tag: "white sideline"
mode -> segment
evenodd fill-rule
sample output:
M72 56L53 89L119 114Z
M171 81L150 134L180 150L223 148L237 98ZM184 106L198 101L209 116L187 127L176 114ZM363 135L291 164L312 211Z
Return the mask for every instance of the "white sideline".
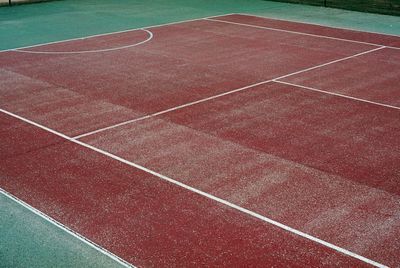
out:
M42 54L57 54L55 55L62 54L80 54L93 53L106 52L120 50L137 46L141 45L148 42L149 41L153 38L153 34L151 31L144 29L140 29L148 34L148 38L146 40L133 44L105 49L90 50L72 51L38 51L26 50L22 49L12 50L13 51L21 53Z
M311 34L307 33L288 30L287 30L276 28L261 26L249 24L226 21L217 19L207 18L202 19L204 20L223 23L236 25L255 28L268 30L282 32L294 34L302 35L320 38L335 40L354 43L369 45L374 46L382 46L384 45L374 43L359 41L348 39L339 38L328 36L315 34ZM384 46L387 47L396 49L400 49L400 48L394 47Z
M400 107L395 106L377 102L367 100L359 98L353 97L347 95L336 93L318 89L311 87L291 83L283 81L275 80L274 78L273 82L284 84L300 88L317 92L327 94L341 97L366 103L372 104L389 108L400 110Z
M284 78L290 76L305 72L335 63L343 61L362 55L376 51L386 47L382 46L350 56L318 65L308 68L304 69L285 75L275 78L268 80L263 81L256 83L243 87L229 91L220 94L205 98L168 109L138 118L125 121L109 126L92 131L75 136L74 139L78 139L97 133L125 125L153 117L173 111L197 104L231 94L271 82L272 81Z
M364 33L362 32L380 35L395 37L400 37L400 35L395 34L383 33L365 30L363 29L358 29L342 27L338 27L327 25L309 22L300 21L289 19L289 20L285 18L286 19L276 17L264 16L251 14L245 13L237 13L233 14L229 14L226 16L231 15L240 15L256 17L266 19L271 19L275 20L284 21L303 24L318 26L335 29L340 30L346 30L355 32Z
M17 203L21 205L30 211L59 228L73 236L86 244L91 247L112 259L125 267L131 268L135 268L135 266L124 260L106 249L95 243L89 239L74 231L68 227L59 222L42 212L23 201L1 188L0 189L0 193Z
M368 264L381 268L387 267L387 266L345 249L320 239L276 221L252 211L234 204L221 198L215 196L175 180L135 163L129 161L120 157L98 148L67 136L66 135L49 128L25 118L0 108L0 112L1 112L47 131L61 137L74 143L82 146L130 166L151 174L163 180L210 199L253 217L263 221L287 231L309 240L327 247L343 254L357 259Z

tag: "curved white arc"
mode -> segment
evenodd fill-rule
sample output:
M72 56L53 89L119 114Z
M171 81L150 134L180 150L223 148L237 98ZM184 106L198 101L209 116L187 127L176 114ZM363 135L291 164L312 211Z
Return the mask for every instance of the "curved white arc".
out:
M124 46L111 48L105 49L92 50L78 51L33 51L20 49L10 50L12 51L24 53L41 54L75 54L94 53L107 52L111 51L120 50L133 47L144 44L145 43L151 40L154 36L152 32L146 29L140 29L148 34L148 38L145 40L138 43L133 44Z

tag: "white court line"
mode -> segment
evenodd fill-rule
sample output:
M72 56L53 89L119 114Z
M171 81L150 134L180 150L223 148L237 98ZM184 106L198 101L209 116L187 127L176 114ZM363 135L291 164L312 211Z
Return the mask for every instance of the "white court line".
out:
M37 51L25 50L21 49L13 50L12 51L23 53L40 54L76 54L93 53L106 52L120 50L137 46L141 45L148 42L149 41L153 38L153 34L151 31L144 29L140 29L148 34L148 38L146 40L133 44L117 47L105 49L90 50L74 51Z
M338 27L327 25L310 22L299 21L290 19L289 20L281 18L275 17L257 15L245 13L236 13L234 14L230 14L225 16L234 15L241 15L254 17L266 19L278 20L284 22L291 22L295 23L312 25L335 29L340 30L347 30L360 33L368 33L386 36L395 37L400 37L400 35L384 33L371 31L360 29L341 27L343 26ZM217 17L221 17L219 16L214 16ZM221 15L224 16L226 15Z
M209 18L204 18L203 20L211 21L229 24L237 25L246 27L250 27L254 28L263 29L274 31L289 33L308 36L321 38L335 40L354 43L369 45L374 46L383 46L385 45L383 45L374 43L359 41L348 39L339 38L328 36L315 34L311 34L307 33L288 30L287 30L276 28L261 26L254 25L250 24L240 23ZM386 47L394 49L400 49L398 47L384 46Z
M66 39L58 41L48 42L32 45L20 47L9 49L0 50L0 53L3 52L25 49L54 44L58 44L60 43L86 39L91 38L104 36L116 34L129 32L144 29L148 29L177 24L196 21L202 20L208 18L218 17L223 16L233 15L235 13L227 13L229 14L224 14L220 15L205 17L193 19L184 20L175 22L166 23L155 25L129 29L125 30L117 31L106 33L91 35L81 37Z
M385 107L395 109L400 110L400 107L395 106L377 102L367 100L359 98L353 97L347 95L336 93L318 89L311 87L291 83L277 80L274 79L273 82L277 83L284 84L300 88L317 92L327 94L341 97L362 102L371 104Z
M120 264L125 267L132 268L136 267L116 255L85 237L59 222L42 212L35 208L13 195L1 188L0 189L0 193L12 200L21 205L30 211L39 216L43 219L47 221L66 232L76 238L98 251L105 255L109 257Z
M228 201L210 194L163 175L140 165L132 162L103 150L93 146L67 136L66 135L49 128L25 118L0 108L0 112L1 112L47 131L72 142L97 152L103 155L140 170L153 175L163 180L183 188L187 190L222 204L236 210L282 229L291 233L319 244L338 252L379 268L386 268L387 266L355 253L308 234L266 217L255 212L239 206Z
M109 126L89 132L78 135L73 138L78 139L97 133L132 123L153 117L173 111L197 104L214 99L227 95L242 91L251 88L276 80L280 79L297 74L309 71L318 68L339 62L347 60L353 58L385 48L386 47L382 46L350 56L332 61L301 70L285 75L275 78L268 80L263 81L243 87L229 91L216 95L195 101L158 112L138 118L125 121Z
M99 129L86 133L73 137L75 139L83 138L84 137L97 133L114 128L125 125L135 122L150 118L183 108L204 102L237 92L243 91L243 90L271 82L273 80L265 80L267 81L263 81L243 87L226 92L216 95L191 102L178 106L165 110L151 114L145 116L130 120L126 121L113 125Z

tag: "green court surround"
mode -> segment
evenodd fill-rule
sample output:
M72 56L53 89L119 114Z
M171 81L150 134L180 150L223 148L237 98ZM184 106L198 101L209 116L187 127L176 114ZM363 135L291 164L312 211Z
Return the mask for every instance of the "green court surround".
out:
M372 14L320 7L258 0L172 0L168 1L162 0L147 1L143 0L88 0L84 1L74 0L60 0L10 7L6 6L0 7L0 50L9 49L48 42L80 37L165 23L229 13L246 13L282 19L320 24L330 26L347 28L391 34L400 35L400 18L395 16Z
M1 236L0 243L0 267L20 268L27 267L34 268L57 267L104 267L115 268L123 266L104 254L96 250L52 223L35 214L29 210L13 200L0 193L0 232Z

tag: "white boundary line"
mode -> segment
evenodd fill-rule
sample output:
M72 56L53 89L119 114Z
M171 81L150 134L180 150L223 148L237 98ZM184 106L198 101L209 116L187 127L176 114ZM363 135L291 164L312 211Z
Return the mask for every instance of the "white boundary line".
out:
M320 239L276 221L252 211L232 203L228 201L205 192L163 175L140 165L129 161L120 157L98 148L67 136L66 135L44 126L20 116L0 108L0 112L1 112L47 131L72 142L97 152L103 155L153 175L163 180L183 188L187 190L222 204L236 210L282 229L289 232L329 248L333 250L354 258L371 265L382 268L387 267L387 266L345 249Z
M66 226L52 218L44 213L33 207L28 204L15 196L1 188L0 189L0 193L17 203L24 207L33 213L39 216L43 219L47 221L66 232L76 238L98 251L112 259L120 264L125 267L132 268L136 268L133 265L116 255L85 237Z
M165 26L172 25L189 22L198 21L203 19L216 17L232 15L236 13L229 13L227 14L226 14L211 16L185 20L154 25L136 28L129 29L125 30L117 31L106 33L92 35L81 37L67 39L56 41L43 43L32 45L14 48L8 49L0 50L0 53L3 52L25 49L54 44L79 40L82 40L90 38L98 37L116 34L129 32L139 30L155 28Z
M353 97L347 95L336 93L318 89L311 87L291 83L277 80L274 79L273 82L277 83L284 84L300 88L317 92L327 94L345 98L358 101L361 102L367 103L394 109L400 110L400 107L395 106L377 102L367 100L359 98Z
M178 106L165 110L141 117L121 122L114 125L109 126L89 132L78 135L72 138L77 139L82 138L90 135L111 129L146 119L150 118L173 111L204 102L210 100L218 98L227 95L245 90L254 87L271 82L272 81L284 78L290 76L305 72L318 68L339 62L347 60L353 58L385 48L386 47L382 46L350 56L329 62L308 68L272 79L263 81L243 87L229 91L216 95L195 101Z
M223 23L236 25L250 27L260 29L264 29L274 31L289 33L308 36L321 38L335 40L354 43L369 45L376 46L383 46L385 45L383 45L374 43L359 41L334 37L322 35L300 32L269 27L261 26L250 24L234 22L216 19L208 18L204 18L203 20L218 22ZM398 47L384 46L386 47L394 49L400 49Z
M367 33L381 35L395 37L400 37L400 35L384 33L371 31L361 29L357 29L342 27L338 27L327 25L309 22L299 21L290 19L266 16L250 14L248 13L236 13L232 14L229 14L226 16L231 15L237 15L250 16L267 19L277 20L285 22L285 21L290 22L303 24L307 24L311 25L318 26L335 29L338 30L347 30L356 32L361 33Z
M76 54L93 53L106 52L120 50L133 47L138 46L145 43L149 41L153 38L153 34L151 31L144 29L140 29L148 34L148 38L146 40L133 44L117 47L105 49L90 50L76 51L36 51L19 49L11 50L13 51L22 53L41 54Z

